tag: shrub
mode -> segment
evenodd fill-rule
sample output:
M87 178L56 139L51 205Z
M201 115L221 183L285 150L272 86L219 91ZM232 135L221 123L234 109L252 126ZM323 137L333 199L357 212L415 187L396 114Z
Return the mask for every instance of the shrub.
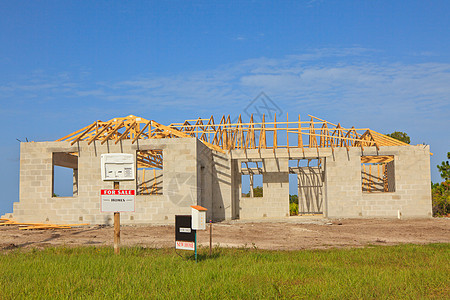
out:
M432 184L432 201L433 217L439 217L446 216L450 214L450 194L449 190L450 182L448 179L446 182Z
M290 205L290 213L291 217L293 215L298 215L298 204L294 202L291 202Z

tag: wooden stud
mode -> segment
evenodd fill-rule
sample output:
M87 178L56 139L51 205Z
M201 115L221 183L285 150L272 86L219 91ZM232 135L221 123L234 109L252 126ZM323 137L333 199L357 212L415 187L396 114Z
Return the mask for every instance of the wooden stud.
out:
M117 124L114 129L103 139L101 143L102 145L107 141L121 128L125 121L125 120L121 121L118 126Z
M97 122L95 122L88 127L88 129L87 129L80 135L74 140L71 142L71 146L72 145L81 140L81 138L89 132L93 127L97 125Z
M134 123L131 123L121 136L115 141L115 145L116 144L123 139L136 124L136 121L132 122Z
M95 122L91 124L72 133L61 138L55 141L62 141L66 140L69 141L73 139L78 134L84 131L85 131L93 125L94 125L98 122Z
M274 122L273 127L274 125L273 141L273 153L275 153L275 149L277 148L277 127L276 112L274 115Z
M97 130L97 134L91 138L88 142L88 146L89 145L95 140L111 126L112 121L111 121L107 123L106 123L103 128L99 131L98 130L98 125L96 129Z
M151 122L153 121L148 121L150 122L147 122L145 126L137 133L132 141L132 144L134 144L139 137L140 137L147 127L149 127L149 137L150 139L151 126Z
M286 122L277 121L275 113L273 122L265 122L265 115L260 123L254 122L252 114L249 123L243 123L241 114L236 123L231 123L230 116L223 116L219 124L215 124L212 116L208 119L199 118L194 120L187 120L182 123L172 123L169 127L161 124L131 115L124 118L116 118L107 122L97 121L56 141L69 141L72 145L80 141L88 141L88 145L99 139L103 145L107 140L115 140L116 145L120 140L131 139L133 144L140 138L158 139L163 138L196 137L210 149L224 153L233 149L253 149L258 148L258 153L263 149L267 149L267 131L273 131L273 150L286 147L290 156L290 146L289 133L296 133L298 137L297 148L301 148L304 154L303 134L308 135L309 139L308 148L316 147L319 155L319 148L330 148L334 152L335 147L346 147L347 151L351 147L360 147L364 151L365 146L370 147L374 146L379 150L381 146L408 146L406 144L369 129L342 128L340 123L336 124L327 121L310 115L311 121L301 122L300 115L298 121L289 122L288 113ZM280 131L286 132L286 146L278 144L278 135ZM307 132L303 133L302 122L306 125ZM295 124L298 128L292 130L290 124ZM118 131L125 126L125 130L121 135ZM148 134L143 132L148 128ZM315 128L316 124L322 126Z
M287 147L288 157L290 157L289 142L289 132L290 131L286 130ZM288 113L286 113L287 119L286 128L288 128L289 121L288 120Z

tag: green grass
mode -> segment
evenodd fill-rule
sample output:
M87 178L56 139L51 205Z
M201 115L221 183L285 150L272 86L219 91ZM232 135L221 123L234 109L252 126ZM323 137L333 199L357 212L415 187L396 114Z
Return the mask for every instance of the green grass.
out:
M44 250L17 250L0 254L0 299L40 298L79 299L94 298L135 299L152 298L203 299L308 298L343 299L429 298L450 299L449 261L450 244L380 246L355 249L310 250L300 251L268 251L253 249L214 249L213 257L207 257L208 249L201 249L198 264L188 257L192 252L183 252L184 258L176 255L173 249L122 248L120 256L114 256L112 248L51 248Z

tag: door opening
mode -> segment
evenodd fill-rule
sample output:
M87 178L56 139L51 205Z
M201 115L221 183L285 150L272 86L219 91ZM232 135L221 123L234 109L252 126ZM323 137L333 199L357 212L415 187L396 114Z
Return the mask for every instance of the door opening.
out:
M324 159L322 158L309 158L307 159L292 159L289 161L290 201L290 215L319 215L323 214L324 198L324 176L325 176L323 163Z

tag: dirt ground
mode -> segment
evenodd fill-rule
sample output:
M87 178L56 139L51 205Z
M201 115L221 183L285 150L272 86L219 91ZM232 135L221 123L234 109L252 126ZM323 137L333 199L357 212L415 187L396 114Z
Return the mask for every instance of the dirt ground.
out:
M249 222L237 221L217 223L213 223L213 244L223 247L255 247L259 249L284 250L315 249L350 247L360 247L371 244L388 245L407 243L421 244L432 243L450 243L450 218L398 220L386 219L347 219L337 220L290 218L282 221L260 222ZM111 246L113 242L113 227L89 226L67 229L41 230L19 230L18 225L12 226L0 226L0 248L2 252L18 248L40 248L56 246ZM121 231L121 246L139 246L155 248L174 247L174 226L122 226ZM209 245L209 231L199 231L198 236L199 243L205 246Z

